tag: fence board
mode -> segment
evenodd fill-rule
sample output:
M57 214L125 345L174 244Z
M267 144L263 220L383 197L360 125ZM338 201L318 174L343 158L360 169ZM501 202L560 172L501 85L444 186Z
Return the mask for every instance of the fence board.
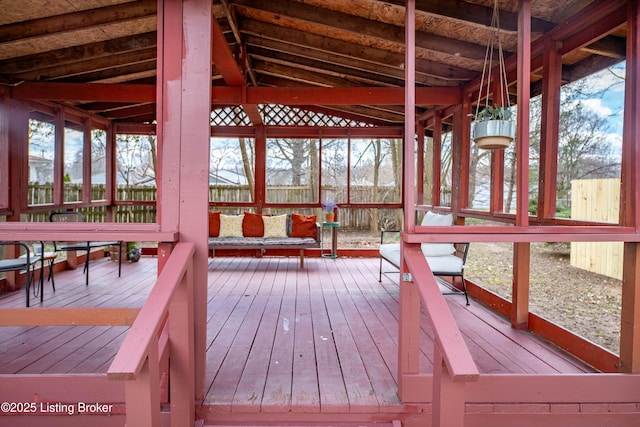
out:
M156 223L156 206L148 202L156 202L156 187L147 185L117 187L117 200L131 202L132 204L116 206L114 221L124 223ZM368 230L377 232L380 228L400 229L402 214L401 209L373 208L356 208L340 208L338 219L342 228L357 230ZM321 208L299 209L295 205L313 203L317 203L315 193L307 186L288 186L268 186L266 202L270 204L292 204L291 208L268 209L264 212L274 215L294 211L305 214L313 214L321 216ZM376 192L373 186L360 185L351 187L351 199L353 203L400 203L400 196L392 187L379 187ZM210 185L209 190L209 200L221 203L252 203L252 198L248 186L220 185ZM33 183L29 184L28 202L29 206L53 204L53 183ZM87 222L104 222L106 218L106 206L94 206L80 209ZM66 200L81 200L82 184L65 183ZM30 212L26 220L34 222L47 222L50 211ZM327 195L336 195L335 199L339 201L344 198L344 187L331 187L323 186L323 192ZM92 200L102 200L106 198L104 185L94 185L92 189ZM240 213L245 210L241 207L225 209L225 213ZM145 204L135 204L135 202L145 202Z
M601 222L607 222L617 224L619 220L620 190L620 179L588 179L572 181L571 215L573 219L589 220ZM623 242L571 242L570 262L572 266L580 268L620 280L622 279L623 251Z

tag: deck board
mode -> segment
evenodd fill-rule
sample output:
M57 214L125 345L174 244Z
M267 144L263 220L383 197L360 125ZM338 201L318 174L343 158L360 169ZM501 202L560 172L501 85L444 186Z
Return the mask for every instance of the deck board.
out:
M400 404L397 394L398 285L387 277L378 283L378 259L361 258L307 258L302 270L296 257L235 258L218 256L209 261L206 370L206 411L221 414L254 414L258 412L311 413L328 415L397 412ZM14 327L0 327L0 373L37 373L105 372L126 333L127 327ZM512 329L504 318L473 301L469 307L459 295L446 298L481 373L570 373L591 372L589 367L529 333ZM122 277L117 278L117 264L106 260L92 261L89 287L85 286L82 268L56 274L57 291L53 293L47 283L44 307L140 307L155 281L157 260L144 256L140 263L124 263ZM433 344L429 325L424 319L421 323L420 371L430 372ZM0 294L0 307L24 307L23 291Z

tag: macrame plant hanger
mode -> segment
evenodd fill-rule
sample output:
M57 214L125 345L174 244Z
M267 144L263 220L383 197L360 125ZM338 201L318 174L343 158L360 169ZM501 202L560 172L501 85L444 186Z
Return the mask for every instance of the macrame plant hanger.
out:
M500 26L498 0L494 0L494 4L490 32L485 55L474 119L473 138L480 148L489 149L501 149L506 147L513 139L515 132L515 125L511 120L510 100L508 95L507 78L502 41L500 35ZM498 68L497 72L498 84L492 87L491 83L494 65L494 56L497 50ZM490 97L492 88L494 89L493 98Z
M476 105L476 112L475 119L478 120L481 110L487 107L491 107L490 103L491 83L491 77L493 65L494 52L497 45L498 61L498 75L499 83L497 88L498 94L494 94L494 106L498 106L510 108L511 106L507 90L507 77L502 42L500 36L500 28L498 0L494 0L494 4L491 25L491 32L486 49L479 92L478 93L478 101ZM484 106L480 103L484 99ZM495 98L500 101L496 102Z

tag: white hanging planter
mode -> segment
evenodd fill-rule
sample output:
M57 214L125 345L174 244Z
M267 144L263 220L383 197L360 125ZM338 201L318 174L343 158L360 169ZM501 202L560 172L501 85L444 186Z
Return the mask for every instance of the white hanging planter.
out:
M488 41L478 95L475 117L472 127L472 140L482 149L495 150L507 148L515 137L515 122L511 120L512 113L509 98L508 83L500 32L498 0L494 0L494 5L491 26L492 31ZM498 51L498 63L495 71L492 65L493 55L495 46ZM491 83L493 74L497 76L497 85ZM484 98L484 109L481 102Z
M482 149L494 150L507 148L514 139L515 135L515 123L510 120L482 120L480 121L474 121L472 137L475 143Z

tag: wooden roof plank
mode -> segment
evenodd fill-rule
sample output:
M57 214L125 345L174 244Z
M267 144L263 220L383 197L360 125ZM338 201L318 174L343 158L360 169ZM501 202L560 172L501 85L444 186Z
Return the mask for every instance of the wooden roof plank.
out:
M0 43L5 43L13 41L37 38L54 34L67 33L81 29L100 27L101 26L155 15L157 3L155 0L141 0L116 5L79 11L61 15L57 15L13 23L0 26Z

